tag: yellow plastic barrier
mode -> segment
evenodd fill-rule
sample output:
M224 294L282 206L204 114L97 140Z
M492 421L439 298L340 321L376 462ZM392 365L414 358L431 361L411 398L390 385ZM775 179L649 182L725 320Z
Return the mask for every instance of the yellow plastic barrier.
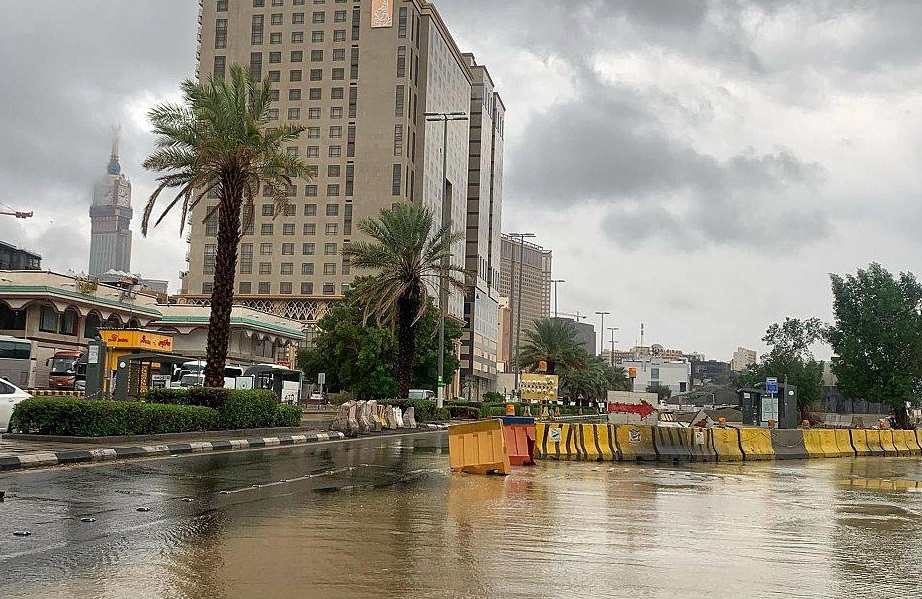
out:
M869 446L868 435L868 431L863 429L852 429L849 431L851 442L857 456L865 456L872 455L871 449Z
M743 461L744 457L740 445L740 433L738 429L734 428L714 428L710 430L712 438L712 444L717 456L717 461L722 462L726 462Z
M803 431L804 445L810 458L833 458L842 457L843 454L839 451L834 431L831 429L806 429Z
M614 427L617 447L624 461L654 461L658 458L654 447L652 427L640 425L618 425Z
M855 457L855 451L851 442L851 437L848 429L834 429L833 431L838 449L842 457Z
M881 441L881 445L887 456L897 456L899 453L894 443L893 435L893 431L889 429L879 431Z
M773 448L769 429L763 428L742 428L739 430L740 438L740 445L745 461L762 461L775 459L775 453Z
M501 420L492 419L467 424L457 425L449 427L449 454L451 470L477 474L511 474L510 462L506 449Z

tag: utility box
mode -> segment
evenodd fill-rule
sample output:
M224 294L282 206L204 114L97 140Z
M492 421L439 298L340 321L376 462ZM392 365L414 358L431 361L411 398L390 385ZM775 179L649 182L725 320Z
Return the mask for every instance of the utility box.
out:
M778 394L769 394L762 388L743 388L737 390L740 408L743 414L743 424L750 426L767 426L769 420L774 420L777 428L789 429L798 427L800 423L797 402L797 388L793 385L778 384Z

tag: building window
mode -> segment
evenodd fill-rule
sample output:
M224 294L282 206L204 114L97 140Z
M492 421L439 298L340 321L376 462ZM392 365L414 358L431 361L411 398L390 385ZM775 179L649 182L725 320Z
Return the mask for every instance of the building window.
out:
M335 275L336 273L336 264L332 263L325 263L324 266L324 275Z
M324 32L322 31L313 31L312 34L312 42L315 43L323 43L324 39Z
M240 270L241 274L252 274L253 256L253 243L245 243L241 244L240 263Z
M340 48L333 50L333 61L345 61L345 49Z
M330 146L328 154L332 158L338 158L342 156L342 146Z
M302 243L302 255L315 255L315 243Z
M332 139L341 139L343 135L342 130L342 126L331 126L329 130L329 137Z
M269 62L270 64L274 64L281 63L281 52L269 52Z
M359 72L359 48L351 48L350 73L350 78L354 80L358 78Z
M296 216L296 204L286 204L284 207L284 216L288 217L292 217ZM294 186L287 191L289 196L295 196L297 193L297 188Z
M400 7L398 14L398 38L406 38L407 34L407 7Z
M272 0L272 1L271 5L274 7L278 7L283 6L284 2L284 0Z
M339 204L326 204L326 216L331 217L335 217L339 215Z
M291 43L298 44L303 43L304 39L304 32L292 32L291 37Z
M344 87L335 87L331 89L331 99L344 99Z
M312 23L325 23L325 13L321 11L312 13Z
M402 168L400 164L393 164L392 181L392 195L397 196L401 195L402 184L401 180L402 172Z
M355 87L351 87L349 97L349 119L356 118L357 112L357 99L358 89Z
M204 244L203 267L203 275L213 275L215 270L216 248L217 248L216 244Z
M321 111L320 107L310 107L309 109L308 118L311 119L319 119L321 115Z
M290 62L303 62L303 51L299 50L291 51L290 58Z
M314 273L314 263L302 263L301 270L301 274L307 276L312 276Z
M261 235L266 236L270 236L274 234L274 228L272 224L261 224Z
M260 246L260 255L272 255L273 244L269 243L261 243Z
M282 42L282 36L281 32L276 32L274 33L270 33L270 44L281 44Z
M306 149L306 156L309 158L314 158L319 157L319 146L308 146ZM316 191L312 194L308 192L308 195L316 195ZM312 186L315 187L317 186Z
M271 83L272 82L280 82L280 71L278 70L270 70L268 73L268 77Z
M343 11L334 11L334 22L339 23L345 23L347 15L346 11L342 10Z
M279 118L279 109L277 108L270 108L268 111L268 119L271 120L278 120Z
M318 101L322 99L322 90L319 88L311 88L309 92L309 99L314 101Z
M263 295L267 295L271 293L270 286L270 282L258 282L258 293Z
M273 204L263 204L261 208L262 212L262 216L270 217L275 215L275 208ZM264 188L264 189L268 190L268 187Z
M330 112L330 119L343 119L343 107L331 107Z
M307 185L306 188L306 196L311 197L316 197L318 194L318 186L316 185Z
M292 18L292 24L298 25L303 24L304 24L305 21L304 16L305 16L303 12L299 13L293 13Z
M333 68L332 71L331 79L335 81L344 80L345 78L345 72L343 68Z
M253 0L253 7L256 8L264 7L264 0Z
M221 49L226 48L227 40L227 19L216 19L215 46L216 49Z
M283 243L281 249L282 255L294 255L294 243ZM292 228L295 226L291 224Z
M278 101L279 99L279 90L277 89L271 89L269 93L270 93L270 100L273 101Z
M40 325L39 327L40 331L45 332L57 333L58 315L51 307L42 305L40 315Z
M281 263L280 274L285 275L293 275L293 263Z
M202 294L209 294L213 293L214 286L213 282L203 282L202 287Z
M274 26L279 26L283 24L283 17L282 13L272 13L270 19L270 24Z
M650 376L651 380L658 380L660 377L660 369L655 367L651 367L651 371L650 369L651 374Z
M316 223L303 223L303 235L307 236L316 234Z
M339 184L327 184L327 197L338 197L340 194L340 188Z
M341 165L328 165L328 171L327 176L335 178L341 176Z
M313 295L313 283L309 282L301 282L301 295Z
M354 189L354 165L349 164L346 166L345 185L345 197L352 197ZM345 207L351 217L351 204ZM343 233L349 233L345 229Z
M394 136L394 156L403 156L403 124L399 124L395 125Z
M216 12L227 12L228 10L228 0L217 0L216 5Z
M252 78L257 81L262 79L262 52L253 52L250 56L250 60L249 71Z
M325 227L325 231L326 235L338 235L338 223L327 223Z
M263 43L263 35L264 19L262 15L253 15L251 26L251 45L258 45Z
M334 295L335 293L335 285L332 283L324 283L323 286L323 295Z
M311 69L310 72L310 80L313 81L322 81L322 69Z
M337 243L324 243L324 255L337 255Z
M287 295L292 294L292 282L281 282L280 285L280 294Z
M289 108L288 111L288 119L291 120L299 120L300 118L300 108Z
M217 235L218 223L218 217L217 210L209 208L210 212L206 218L204 223L205 227L205 237L214 237Z
M243 294L252 294L252 282L240 282L238 286L238 293Z
M397 67L396 69L398 78L402 78L406 76L406 46L399 46L397 54Z
M317 212L317 204L304 204L304 216L316 216Z
M259 265L259 274L264 275L271 274L271 263L267 262L260 262Z
M290 82L300 82L302 79L302 71L298 69L294 70L290 70L289 77Z
M404 117L404 106L405 86L403 85L396 86L395 101L395 116L400 117Z
M292 223L284 223L283 226L283 235L287 236L291 236L295 235L295 225Z
M346 41L346 30L335 30L333 33L333 42L342 42Z
M312 50L310 56L311 62L323 62L323 50Z
M245 205L243 208L242 223L245 235L253 235L255 231L254 216L254 207L251 205Z

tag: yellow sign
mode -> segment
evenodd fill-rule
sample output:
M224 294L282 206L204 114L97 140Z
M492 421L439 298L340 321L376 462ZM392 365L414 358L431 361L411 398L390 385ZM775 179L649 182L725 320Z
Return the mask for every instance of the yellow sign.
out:
M393 26L393 19L392 0L372 0L371 11L371 28L388 28Z
M527 373L522 375L521 382L521 399L546 401L551 400L557 400L559 378L557 375L537 374Z
M144 350L154 352L173 352L173 340L171 336L162 334L133 330L99 329L100 336L109 348Z

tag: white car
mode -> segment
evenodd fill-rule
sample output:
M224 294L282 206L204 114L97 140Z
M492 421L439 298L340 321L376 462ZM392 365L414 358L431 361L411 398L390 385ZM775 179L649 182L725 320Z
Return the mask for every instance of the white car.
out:
M0 378L0 433L8 432L10 427L10 421L16 404L23 400L32 397L29 393L25 392L6 380Z

